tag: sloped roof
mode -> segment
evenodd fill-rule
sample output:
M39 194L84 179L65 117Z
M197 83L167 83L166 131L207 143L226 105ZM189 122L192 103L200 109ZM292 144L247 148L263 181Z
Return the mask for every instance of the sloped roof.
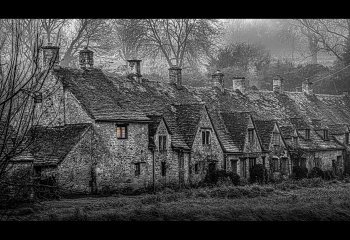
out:
M262 144L263 150L267 150L269 149L269 145L274 127L275 123L275 121L273 120L262 120L254 119L254 122L256 129L257 134L260 139Z
M232 141L237 146L239 151L242 152L244 149L245 139L249 121L249 113L245 112L222 112L220 113L228 131Z
M109 121L120 120L132 120L145 121L149 120L138 107L128 97L119 95L115 86L111 80L99 69L94 69L96 68L86 70L67 68L59 68L54 70L54 74L62 81L64 87L70 90L91 117L97 120L105 120Z
M60 163L80 140L82 136L91 125L92 124L85 123L83 124L69 124L64 126L50 127L44 127L40 126L33 129L33 142L30 147L30 150L35 159L34 162L35 165L56 165Z

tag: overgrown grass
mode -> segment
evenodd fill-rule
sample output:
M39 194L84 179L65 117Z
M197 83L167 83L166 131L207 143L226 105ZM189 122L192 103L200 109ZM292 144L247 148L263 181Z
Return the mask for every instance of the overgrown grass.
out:
M227 220L231 221L238 220L350 220L350 182L334 180L326 182L320 179L306 179L298 181L288 180L281 183L268 185L222 186L178 190L166 189L155 194L145 194L137 196L126 196L90 197L75 199L64 199L57 201L47 201L29 210L22 209L19 213L10 215L9 220L38 220L55 221L59 220L74 221L87 221L91 220L104 221L126 221L183 220L187 221L200 220L208 221L215 220Z

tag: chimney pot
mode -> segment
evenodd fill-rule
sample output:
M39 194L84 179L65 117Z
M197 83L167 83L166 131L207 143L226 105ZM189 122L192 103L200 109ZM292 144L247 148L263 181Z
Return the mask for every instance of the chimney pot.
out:
M242 93L245 93L247 88L247 82L245 78L246 77L234 77L232 81L233 85L233 90L238 90Z
M280 93L283 92L283 79L279 76L275 76L277 77L273 78L273 91L276 92Z
M173 67L169 68L169 77L170 83L176 84L175 85L179 88L181 88L182 84L182 75L181 73L182 69L180 67L176 66L171 66Z
M42 47L43 51L43 65L44 67L48 67L52 64L53 67L57 66L59 63L59 47L57 46L53 46L52 43L48 43L47 46L44 46Z
M92 68L94 63L93 56L94 51L89 50L87 46L85 46L84 49L79 52L79 63L82 69Z
M131 60L127 60L128 64L128 75L138 82L141 82L141 76L142 78L141 71L141 66L140 64L142 60L136 59L129 59Z
M220 70L217 70L213 75L212 73L212 78L213 86L216 87L218 87L222 92L224 89L224 83L223 79L224 75Z

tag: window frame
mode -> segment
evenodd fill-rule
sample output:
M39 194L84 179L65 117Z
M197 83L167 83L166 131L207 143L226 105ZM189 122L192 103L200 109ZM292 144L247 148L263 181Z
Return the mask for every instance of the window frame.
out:
M141 163L139 162L135 163L134 162L135 168L134 175L137 177L141 175Z
M166 162L162 161L161 164L161 176L164 177L166 176Z
M278 132L273 132L273 145L280 145L280 137Z
M159 152L166 152L167 150L167 136L165 135L159 135L158 138L158 148Z
M116 124L116 131L117 139L128 139L128 124ZM125 132L124 135L126 136L122 137L118 136L118 128L125 128Z
M249 143L253 144L255 140L254 137L254 129L253 128L249 128L248 131L248 139Z
M345 144L349 144L349 133L345 133Z
M237 174L238 172L238 160L236 159L231 159L230 162L231 166L231 170L232 172Z
M327 129L324 129L323 132L323 136L324 140L329 140L329 133Z
M305 129L305 138L306 140L310 140L310 129Z
M211 145L211 130L209 129L201 129L202 135L202 144L203 146L207 146Z

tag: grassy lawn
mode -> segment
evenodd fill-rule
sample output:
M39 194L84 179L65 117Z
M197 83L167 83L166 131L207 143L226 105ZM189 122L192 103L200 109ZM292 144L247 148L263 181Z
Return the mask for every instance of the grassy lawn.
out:
M336 181L326 182L316 179L297 183L289 181L273 185L253 185L236 187L232 186L225 186L177 191L168 190L155 194L146 194L138 196L87 197L74 199L64 199L37 203L29 207L23 207L9 212L6 217L2 211L2 220L30 220L34 221L67 220L118 220L134 221L175 220L202 220L206 221L217 220L235 221L286 220L296 220L300 221L317 220L350 220L350 183Z

